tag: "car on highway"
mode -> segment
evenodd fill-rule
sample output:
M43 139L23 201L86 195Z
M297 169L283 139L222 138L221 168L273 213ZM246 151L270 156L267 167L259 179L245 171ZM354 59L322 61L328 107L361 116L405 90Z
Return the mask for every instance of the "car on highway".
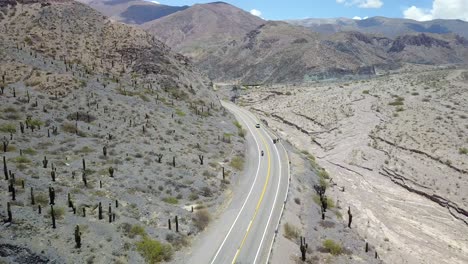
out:
M255 128L256 126L256 128L260 128L260 124L256 124Z

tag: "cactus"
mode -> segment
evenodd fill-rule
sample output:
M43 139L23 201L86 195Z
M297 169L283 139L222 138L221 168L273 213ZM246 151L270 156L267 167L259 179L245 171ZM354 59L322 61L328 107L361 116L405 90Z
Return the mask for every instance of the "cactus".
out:
M48 162L47 158L45 157L47 156L44 156L44 160L42 161L43 167L43 168L47 168Z
M75 238L76 248L81 248L81 233L79 227L79 226L78 224L75 228L75 230L74 234Z
M369 247L368 242L366 242L365 247L365 252L367 253L369 251Z
M71 208L73 207L73 203L71 198L71 194L69 192L68 194L68 207Z
M82 207L82 211L83 215L82 213L83 217L86 217L86 208L84 207Z
M202 155L197 155L199 156L200 164L201 165L203 165L204 156Z
M178 216L175 216L176 231L177 232L179 232L178 220Z
M225 179L225 169L226 168L222 167L222 177L224 181Z
M42 208L40 204L38 206L38 214L41 214Z
M86 163L84 157L82 160L82 167L83 171L86 171Z
M111 203L109 203L108 211L109 223L112 223L112 214Z
M108 169L110 176L110 177L114 177L114 171L113 167L111 167Z
M351 228L352 219L353 215L352 217L350 206L348 209L348 217L349 215L348 224L348 228Z
M52 204L51 206L51 210L52 224L52 228L54 228L55 230L56 226L56 222L54 209Z
M173 162L172 163L174 168L176 166L176 162L175 161L176 157L174 155L173 158Z
M105 145L103 148L103 154L106 158L107 154L107 148Z
M102 181L100 179L99 184L99 188L102 189Z
M163 154L157 154L158 159L158 163L161 163L162 161Z
M3 152L7 152L7 150L9 143L9 141L5 136L2 141L3 145Z
M25 189L25 181L23 180L21 180L22 189Z
M8 174L8 170L6 161L6 157L4 155L3 158L3 168L4 172L5 180L8 180L9 179Z
M7 222L10 222L11 224L12 220L12 214L11 209L10 202L7 202L7 211L8 217Z
M12 200L13 201L17 200L16 199L16 190L13 184L11 186Z
M84 183L85 187L87 187L87 182L86 173L84 170L82 173L82 179Z
M25 128L23 123L21 121L20 123L20 130L23 135L24 131L24 127Z
M56 178L56 168L54 171L54 168L51 172L51 177L53 182L55 182Z
M305 241L305 237L302 237L301 235L300 240L301 245L300 243L301 258L303 262L304 261L306 260L306 251L308 247L308 245Z
M103 211L102 210L102 206L101 202L99 202L98 209L98 219L101 220L103 219L103 214L102 216Z
M33 188L32 186L30 189L31 203L31 205L35 205L35 200Z
M168 219L168 229L171 230L171 219Z
M115 200L115 207L118 208L119 204L118 200Z
M53 187L49 187L49 204L51 205L55 205L55 191Z

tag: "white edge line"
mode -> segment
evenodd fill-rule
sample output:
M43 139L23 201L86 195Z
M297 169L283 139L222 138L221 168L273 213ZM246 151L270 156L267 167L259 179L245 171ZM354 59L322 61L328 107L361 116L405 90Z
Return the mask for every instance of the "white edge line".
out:
M260 169L260 162L261 160L259 159L256 175L251 187L249 193L244 202L239 212L229 230L222 243L218 249L215 255L210 263L213 264L218 256L226 241L233 229L236 223L246 204L251 194L258 177ZM239 118L245 123L256 143L258 152L260 152L260 147L256 138L250 127L246 121L239 115Z

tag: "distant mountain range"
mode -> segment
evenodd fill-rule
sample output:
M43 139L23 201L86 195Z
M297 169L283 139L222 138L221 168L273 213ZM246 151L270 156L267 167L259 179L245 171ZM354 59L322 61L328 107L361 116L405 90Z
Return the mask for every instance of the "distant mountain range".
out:
M396 69L407 63L435 65L461 63L468 63L468 23L460 20L437 20L425 22L419 22L411 20L376 17L360 20L342 18L332 19L312 19L281 21L266 21L232 5L222 2L195 5L188 7L171 7L140 1L118 0L110 1L94 0L88 4L99 10L123 22L137 24L164 42L173 49L191 58L198 67L206 72L213 81L235 81L248 83L300 82L320 79L339 78L344 76L369 75Z
M173 6L158 4L151 2L140 0L78 0L78 1L86 4L98 11L111 18L118 21L130 24L142 24L146 22L152 21L171 14L189 8L189 6Z
M331 34L344 31L358 31L364 33L377 34L392 38L405 34L422 33L444 34L453 33L468 38L468 23L461 20L437 20L421 22L415 20L394 18L378 17L372 17L362 20L358 20L346 18L317 19L313 18L296 20L287 20L288 23L306 27L316 32L327 34Z

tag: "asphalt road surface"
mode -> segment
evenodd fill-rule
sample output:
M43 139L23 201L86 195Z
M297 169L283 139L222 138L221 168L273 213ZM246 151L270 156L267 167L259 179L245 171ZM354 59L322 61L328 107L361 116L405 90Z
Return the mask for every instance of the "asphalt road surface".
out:
M233 186L232 200L224 212L215 220L211 224L205 232L201 234L195 243L187 263L207 263L211 264L220 263L267 263L277 227L281 216L289 185L289 163L287 153L281 142L275 144L272 140L277 137L251 113L231 103L223 102L224 107L233 113L246 131L247 149L243 174L236 178L238 182L232 182ZM256 128L256 124L260 124L260 128ZM265 152L263 157L261 151Z

